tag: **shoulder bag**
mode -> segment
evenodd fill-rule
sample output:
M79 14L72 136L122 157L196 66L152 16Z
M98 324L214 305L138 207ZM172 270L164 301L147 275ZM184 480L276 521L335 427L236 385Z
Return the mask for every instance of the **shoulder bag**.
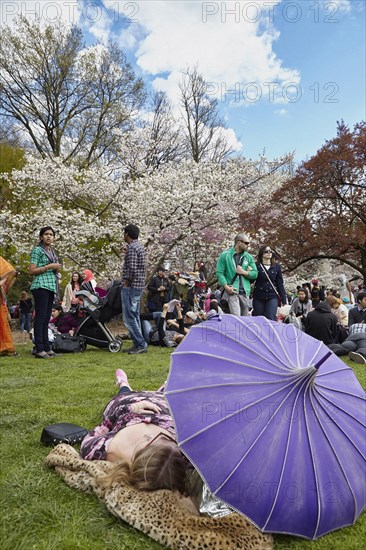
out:
M268 280L276 294L278 301L278 306L281 307L282 301L281 297L278 291L271 280L265 267L261 264L260 264L262 269L264 272Z
M219 305L224 313L230 313L230 310L228 301L227 297L227 293L225 289L223 289L219 300ZM233 284L239 274L236 273L229 285L230 286ZM242 266L242 265L244 258L244 254L240 261L237 265Z

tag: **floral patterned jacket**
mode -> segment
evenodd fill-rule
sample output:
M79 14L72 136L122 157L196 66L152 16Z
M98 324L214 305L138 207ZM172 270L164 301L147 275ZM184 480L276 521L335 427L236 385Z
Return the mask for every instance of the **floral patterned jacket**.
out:
M109 445L113 438L119 431L128 426L143 423L149 423L154 424L170 432L174 438L176 435L175 427L166 401L162 392L133 392L129 393L118 394L110 401L103 413L103 422L89 433L84 439L81 445L80 454L82 458L89 460L105 460L108 450ZM144 400L147 400L154 404L158 405L161 409L161 413L141 414L131 412L131 404Z

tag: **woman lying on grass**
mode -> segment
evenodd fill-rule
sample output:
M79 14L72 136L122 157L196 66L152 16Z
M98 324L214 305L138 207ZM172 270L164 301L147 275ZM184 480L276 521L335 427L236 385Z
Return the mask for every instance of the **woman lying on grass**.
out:
M177 491L185 496L197 496L201 487L201 483L191 464L181 452L176 441L176 432L172 417L162 392L136 392L131 389L125 372L119 369L116 372L117 383L120 387L119 393L108 404L103 414L103 422L87 435L81 444L80 455L87 460L106 460L118 463L113 473L105 477L105 486L108 487L117 482L127 483L139 489L149 491L164 489ZM196 483L191 482L196 477Z

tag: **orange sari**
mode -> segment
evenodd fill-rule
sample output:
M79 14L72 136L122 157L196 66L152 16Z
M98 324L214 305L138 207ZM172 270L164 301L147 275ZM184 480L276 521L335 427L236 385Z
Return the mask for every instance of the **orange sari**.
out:
M16 277L16 271L5 259L0 256L0 355L10 355L15 352L12 335L9 323L9 315L6 303L6 295L15 281Z

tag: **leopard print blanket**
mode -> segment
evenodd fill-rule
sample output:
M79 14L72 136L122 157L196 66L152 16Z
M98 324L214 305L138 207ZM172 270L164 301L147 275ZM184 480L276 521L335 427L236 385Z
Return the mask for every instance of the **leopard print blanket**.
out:
M128 485L119 484L106 491L101 488L98 482L99 477L110 472L111 463L104 461L89 461L81 459L77 451L72 447L66 444L60 444L54 448L45 460L47 466L55 470L69 486L82 491L94 493L104 502L108 510L114 515L168 548L180 550L195 550L206 549L229 550L239 549L244 550L271 550L273 546L272 536L263 534L241 515L236 513L219 518L195 515L188 511L177 494L167 490L161 490L147 493L135 489Z

